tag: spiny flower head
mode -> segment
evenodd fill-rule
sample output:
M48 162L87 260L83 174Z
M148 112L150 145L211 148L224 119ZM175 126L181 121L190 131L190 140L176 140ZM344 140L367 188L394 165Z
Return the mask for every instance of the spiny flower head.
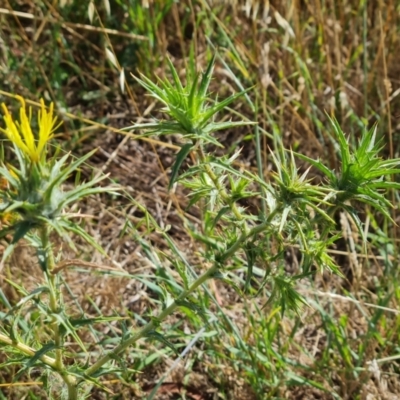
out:
M45 106L43 99L40 100L41 107L38 113L38 125L39 129L36 140L31 128L32 108L27 109L24 98L20 96L15 97L20 101L21 105L19 112L19 121L15 121L3 102L2 107L4 114L3 118L6 126L5 129L0 128L0 131L4 133L10 141L20 149L24 155L28 157L33 163L39 162L44 152L46 144L53 136L54 131L60 126L56 125L57 119L53 114L54 106L52 102L48 110Z

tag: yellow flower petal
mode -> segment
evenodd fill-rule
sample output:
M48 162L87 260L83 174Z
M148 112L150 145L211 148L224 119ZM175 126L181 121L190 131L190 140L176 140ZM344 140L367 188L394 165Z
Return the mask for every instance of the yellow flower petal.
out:
M8 138L13 143L25 153L28 154L28 149L21 137L19 131L10 114L5 104L3 102L2 107L4 114L4 120L6 125L6 129L4 129L0 128L0 129Z
M41 109L38 114L39 124L40 129L39 132L39 140L37 148L38 153L41 154L47 142L53 137L53 133L57 126L55 126L57 119L53 117L53 111L54 107L53 103L50 104L49 111L46 110L43 99L41 99Z
M5 129L0 128L0 131L4 133L20 150L34 162L38 162L40 159L45 149L47 143L53 136L53 132L57 129L59 125L56 126L57 118L53 116L54 105L51 103L48 111L46 108L43 99L40 100L41 108L38 113L38 120L39 130L37 143L31 127L32 111L30 107L27 115L25 99L20 96L16 96L21 104L19 115L19 121L14 121L5 104L2 104L2 108L4 112Z

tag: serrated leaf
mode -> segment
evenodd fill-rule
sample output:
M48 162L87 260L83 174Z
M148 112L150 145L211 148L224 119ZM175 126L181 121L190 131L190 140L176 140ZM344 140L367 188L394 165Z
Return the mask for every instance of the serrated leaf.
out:
M351 162L351 158L350 154L349 145L347 140L338 122L335 118L331 118L328 114L328 118L334 130L339 142L341 159L342 163L342 168L345 172L347 170Z
M58 186L67 179L69 175L94 154L97 150L96 148L70 164L63 170L61 170L61 165L64 164L69 155L69 154L65 155L57 164L58 174L52 172L52 176L51 174L52 179L47 188L46 192L50 191L56 186Z
M19 182L19 180L12 174L10 172L8 169L8 168L2 166L1 168L0 166L0 175L4 177L11 186L14 187L18 186Z
M136 279L140 281L144 284L151 290L155 293L156 293L162 296L165 294L158 284L152 282L139 276Z
M183 282L184 286L184 288L186 291L189 287L189 275L188 277L186 266L182 264L179 260L170 260L176 269Z
M242 126L255 125L257 124L257 122L247 121L228 121L224 122L220 122L216 123L212 122L208 124L207 125L203 130L204 132L211 133L219 130L223 130Z
M119 369L107 367L105 368L101 368L94 373L94 374L90 376L86 375L84 370L82 371L77 371L76 368L72 369L68 369L68 374L72 375L78 378L83 381L86 381L91 383L100 389L114 396L115 396L115 393L114 393L108 388L103 384L98 381L97 377L108 374L112 374L120 371L120 369Z
M349 206L343 206L344 210L349 214L356 226L359 233L362 238L364 245L366 244L367 240L366 236L365 236L361 221L358 216L356 210Z
M47 271L47 250L41 247L37 249L37 256L39 265L44 273L45 272Z
M280 233L282 232L287 220L287 218L292 208L291 206L286 206L283 210L282 214L279 228L278 232Z

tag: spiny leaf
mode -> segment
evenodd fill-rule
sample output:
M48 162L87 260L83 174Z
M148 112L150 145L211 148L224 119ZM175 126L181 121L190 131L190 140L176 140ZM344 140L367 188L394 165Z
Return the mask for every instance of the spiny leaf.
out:
M177 72L174 66L169 57L167 57L167 62L169 66L170 70L172 74L175 85L175 87L178 91L179 93L184 94L184 90L181 82Z
M186 143L188 144L183 145L181 149L178 153L176 157L176 159L172 169L170 180L168 187L168 190L170 190L175 182L177 178L179 170L183 162L192 149L194 144L190 143Z
M200 128L203 128L215 114L227 106L235 100L250 90L252 90L252 88L248 89L240 92L233 95L232 95L211 107L201 115L201 119Z
M23 238L24 238L27 233L34 227L35 227L35 224L30 221L20 221L14 226L15 232L13 237L12 244L16 244L17 243Z
M214 53L208 65L206 70L202 75L202 80L201 80L199 89L198 94L198 99L202 100L206 97L210 82L211 82L212 74L215 62L216 54Z
M328 114L328 118L334 130L339 142L341 159L342 163L342 169L345 170L347 169L351 161L349 146L348 142L338 122L335 118L331 118Z

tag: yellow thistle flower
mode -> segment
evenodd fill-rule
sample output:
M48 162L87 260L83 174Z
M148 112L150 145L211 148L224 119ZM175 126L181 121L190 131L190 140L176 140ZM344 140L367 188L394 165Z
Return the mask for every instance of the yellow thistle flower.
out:
M6 125L5 129L0 128L0 131L4 133L8 138L12 142L27 156L35 163L40 161L40 159L46 144L53 136L53 132L57 129L59 125L56 126L57 118L53 116L53 103L50 104L49 110L46 109L43 99L40 100L41 108L38 113L38 123L39 127L38 138L37 142L31 128L32 109L30 107L27 115L25 100L20 96L16 96L21 104L19 121L14 121L5 104L3 102L2 107L4 114L4 120Z

